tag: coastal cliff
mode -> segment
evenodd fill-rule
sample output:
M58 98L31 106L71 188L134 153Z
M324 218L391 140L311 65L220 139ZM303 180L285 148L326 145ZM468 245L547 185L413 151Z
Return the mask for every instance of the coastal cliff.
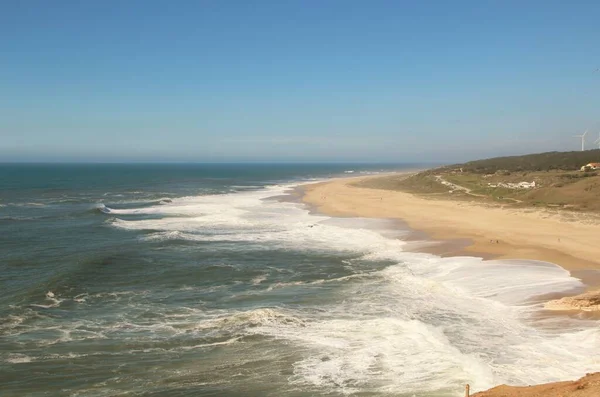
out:
M489 390L471 395L471 397L596 397L600 396L600 373L596 373L588 374L576 381L556 382L532 386L518 387L502 385L493 388Z

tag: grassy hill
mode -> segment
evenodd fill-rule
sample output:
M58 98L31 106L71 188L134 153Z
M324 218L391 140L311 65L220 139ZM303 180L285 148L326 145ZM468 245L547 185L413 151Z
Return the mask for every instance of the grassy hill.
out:
M519 156L500 157L452 165L424 171L407 178L392 177L373 179L363 182L362 186L383 189L400 190L436 198L445 198L457 200L472 200L515 206L524 206L543 207L600 212L600 172L581 172L580 167L591 162L600 162L600 149L586 151L570 152L552 152ZM533 188L516 188L520 182L535 183Z
M503 170L511 172L528 171L542 171L557 170L570 171L579 170L581 166L591 162L600 162L600 148L595 150L564 152L550 152L517 156L500 157L488 159L472 161L463 164L459 164L444 168L462 168L464 172L491 174Z

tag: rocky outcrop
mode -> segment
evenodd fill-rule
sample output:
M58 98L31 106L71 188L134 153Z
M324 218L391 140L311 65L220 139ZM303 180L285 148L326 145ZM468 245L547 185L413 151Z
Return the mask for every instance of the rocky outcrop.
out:
M588 374L584 377L576 381L560 382L531 386L521 387L517 387L502 385L489 390L471 395L471 397L596 397L600 396L600 373Z
M545 309L552 310L565 310L570 311L574 310L589 311L600 311L600 291L594 291L570 297L566 297L548 302L544 305Z

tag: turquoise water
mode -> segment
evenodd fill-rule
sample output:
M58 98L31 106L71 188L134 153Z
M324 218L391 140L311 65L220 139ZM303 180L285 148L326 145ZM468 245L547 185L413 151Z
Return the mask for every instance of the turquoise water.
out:
M523 384L576 377L600 368L598 323L590 320L566 319L535 320L542 308L534 297L552 291L578 291L583 284L555 265L525 261L482 261L478 258L445 258L408 251L404 226L390 220L328 217L314 213L288 195L301 183L338 176L406 169L409 165L296 165L292 164L164 165L5 165L0 165L0 395L13 396L343 396L459 396L466 382L478 390L504 382Z

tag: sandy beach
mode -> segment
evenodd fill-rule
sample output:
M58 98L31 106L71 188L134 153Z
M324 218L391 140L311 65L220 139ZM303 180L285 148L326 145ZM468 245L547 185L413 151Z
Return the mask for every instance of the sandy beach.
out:
M412 228L426 233L431 237L438 240L457 239L468 239L469 245L453 255L468 254L490 258L539 260L557 264L570 271L590 269L600 269L600 245L598 239L600 224L580 216L570 219L561 214L543 210L504 208L473 202L423 198L405 192L358 187L353 185L369 177L342 178L306 186L303 201L313 206L319 211L332 216L349 216L402 219Z

